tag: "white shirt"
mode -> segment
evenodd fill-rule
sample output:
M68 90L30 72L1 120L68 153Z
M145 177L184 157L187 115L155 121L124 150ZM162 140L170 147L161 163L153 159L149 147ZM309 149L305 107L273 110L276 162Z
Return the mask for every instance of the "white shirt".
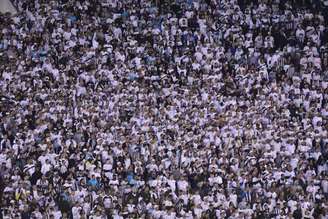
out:
M187 191L188 183L187 181L178 181L178 188L183 191Z
M49 170L50 172L51 166L51 164L50 164L45 163L44 165L43 163L41 170L41 172L44 176Z

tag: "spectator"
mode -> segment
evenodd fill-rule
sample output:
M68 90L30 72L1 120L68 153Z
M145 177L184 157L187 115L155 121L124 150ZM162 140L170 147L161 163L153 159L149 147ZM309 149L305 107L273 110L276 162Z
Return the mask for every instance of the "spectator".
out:
M328 136L327 109L328 60L327 51L327 21L325 1L264 0L258 1L215 0L135 1L98 0L72 1L13 0L18 10L17 15L0 14L0 120L0 206L2 218L128 218L268 218L328 218L327 149Z

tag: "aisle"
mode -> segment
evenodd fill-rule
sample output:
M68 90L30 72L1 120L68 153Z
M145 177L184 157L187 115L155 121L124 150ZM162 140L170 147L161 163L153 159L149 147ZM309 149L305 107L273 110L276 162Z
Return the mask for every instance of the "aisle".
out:
M9 0L0 0L0 12L2 13L9 12L13 14L15 14L17 12L15 8Z

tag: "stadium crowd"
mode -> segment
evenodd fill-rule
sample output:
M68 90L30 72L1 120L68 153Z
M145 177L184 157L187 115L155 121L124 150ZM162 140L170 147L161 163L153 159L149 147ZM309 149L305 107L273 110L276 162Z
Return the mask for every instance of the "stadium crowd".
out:
M265 218L328 219L328 56L327 1L293 0L106 0L13 0L19 12L15 15L0 14L0 95L0 218L98 219L107 218L249 218L256 219Z

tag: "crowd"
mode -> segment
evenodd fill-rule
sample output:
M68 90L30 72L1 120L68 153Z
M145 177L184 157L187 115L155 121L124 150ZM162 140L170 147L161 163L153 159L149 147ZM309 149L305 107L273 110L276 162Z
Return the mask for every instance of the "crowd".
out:
M107 218L232 218L267 218L328 219L328 22L327 1L311 0L85 0L14 0L18 14L0 14L0 218L98 219Z

